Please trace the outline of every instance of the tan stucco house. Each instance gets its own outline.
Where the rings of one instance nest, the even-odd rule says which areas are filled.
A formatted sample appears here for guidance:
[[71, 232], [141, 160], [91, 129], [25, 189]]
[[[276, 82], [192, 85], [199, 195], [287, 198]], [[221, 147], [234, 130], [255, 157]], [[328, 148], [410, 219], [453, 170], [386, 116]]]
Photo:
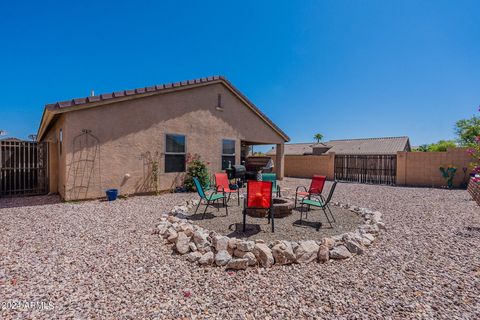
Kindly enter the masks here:
[[172, 189], [182, 183], [185, 173], [185, 162], [193, 155], [199, 155], [212, 173], [220, 171], [230, 164], [239, 164], [246, 155], [249, 145], [275, 144], [277, 152], [275, 169], [279, 178], [283, 177], [283, 156], [284, 144], [290, 138], [224, 77], [215, 76], [205, 78], [79, 98], [46, 105], [38, 132], [38, 140], [49, 142], [49, 188], [52, 193], [58, 193], [66, 200], [94, 198], [104, 196], [105, 189], [118, 188], [121, 194], [138, 194]]

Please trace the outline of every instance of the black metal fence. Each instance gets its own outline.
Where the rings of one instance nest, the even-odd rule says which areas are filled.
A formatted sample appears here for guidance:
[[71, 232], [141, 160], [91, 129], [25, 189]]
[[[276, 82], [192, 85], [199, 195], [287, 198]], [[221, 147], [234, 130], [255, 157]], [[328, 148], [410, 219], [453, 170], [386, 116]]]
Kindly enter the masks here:
[[335, 155], [335, 165], [334, 172], [336, 180], [345, 181], [350, 181], [363, 183], [382, 184], [392, 185], [396, 183], [396, 174], [397, 160], [396, 155]]
[[0, 141], [0, 196], [40, 195], [48, 193], [48, 144], [44, 143], [24, 141], [7, 141]]

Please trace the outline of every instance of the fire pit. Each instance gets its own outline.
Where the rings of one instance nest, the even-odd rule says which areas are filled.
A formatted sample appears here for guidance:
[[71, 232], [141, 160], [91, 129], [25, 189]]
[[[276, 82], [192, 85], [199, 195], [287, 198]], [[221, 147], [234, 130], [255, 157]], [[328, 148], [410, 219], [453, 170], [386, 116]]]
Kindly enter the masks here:
[[[294, 207], [294, 202], [291, 200], [284, 198], [273, 198], [272, 203], [272, 209], [274, 213], [274, 217], [277, 218], [282, 218], [287, 216], [291, 214]], [[266, 209], [247, 209], [247, 213], [249, 216], [256, 217], [264, 217], [268, 214]]]

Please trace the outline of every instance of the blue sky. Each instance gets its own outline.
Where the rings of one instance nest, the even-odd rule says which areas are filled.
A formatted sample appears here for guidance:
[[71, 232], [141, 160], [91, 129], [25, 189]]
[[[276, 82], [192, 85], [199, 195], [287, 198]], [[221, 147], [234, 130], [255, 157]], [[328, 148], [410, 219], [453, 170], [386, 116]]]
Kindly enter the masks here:
[[311, 141], [314, 133], [321, 132], [328, 139], [408, 135], [415, 145], [453, 138], [453, 125], [456, 120], [474, 115], [480, 102], [480, 44], [479, 1], [153, 1], [118, 1], [30, 1], [0, 3], [1, 69], [0, 129], [8, 131], [9, 135], [24, 138], [37, 130], [44, 104], [88, 95], [92, 89], [99, 93], [214, 75], [224, 75], [254, 102], [296, 142]]

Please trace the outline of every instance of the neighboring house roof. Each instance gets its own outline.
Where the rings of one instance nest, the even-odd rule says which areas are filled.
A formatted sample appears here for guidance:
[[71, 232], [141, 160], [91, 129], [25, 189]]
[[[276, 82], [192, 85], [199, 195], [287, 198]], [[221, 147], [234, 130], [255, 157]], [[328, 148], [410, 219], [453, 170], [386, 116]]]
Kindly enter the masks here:
[[[335, 154], [368, 155], [368, 154], [375, 155], [382, 155], [395, 154], [399, 151], [410, 151], [411, 149], [408, 137], [405, 136], [401, 137], [389, 137], [373, 138], [355, 139], [333, 140], [322, 143], [320, 147], [328, 146], [331, 148], [326, 152], [329, 153], [334, 152]], [[313, 149], [316, 145], [316, 143], [295, 143], [291, 144], [285, 144], [285, 155], [305, 155], [312, 154]], [[266, 154], [275, 154], [275, 148], [273, 148]]]
[[94, 107], [131, 99], [142, 98], [148, 96], [167, 93], [175, 91], [185, 90], [202, 86], [220, 83], [224, 85], [250, 108], [287, 142], [291, 139], [262, 112], [244, 95], [230, 82], [224, 76], [213, 76], [204, 78], [183, 81], [134, 89], [130, 90], [126, 90], [103, 94], [81, 98], [76, 98], [69, 100], [48, 104], [45, 107], [41, 122], [37, 134], [39, 142], [56, 114], [87, 108]]
[[0, 141], [6, 141], [17, 142], [24, 141], [18, 138], [12, 137], [7, 137], [5, 138], [1, 138]]

